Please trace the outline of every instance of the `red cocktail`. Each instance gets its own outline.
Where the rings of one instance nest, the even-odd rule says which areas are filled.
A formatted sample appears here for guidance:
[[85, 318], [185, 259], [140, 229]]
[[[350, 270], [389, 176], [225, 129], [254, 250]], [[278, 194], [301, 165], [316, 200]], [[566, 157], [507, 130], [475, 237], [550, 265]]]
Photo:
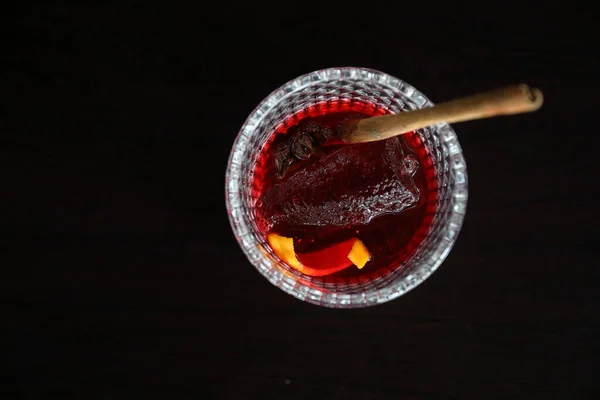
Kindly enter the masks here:
[[390, 139], [362, 144], [344, 144], [336, 136], [336, 130], [343, 121], [427, 107], [433, 105], [424, 95], [406, 82], [382, 72], [364, 68], [343, 67], [314, 71], [287, 82], [267, 96], [248, 116], [234, 142], [227, 168], [225, 184], [226, 204], [234, 236], [251, 264], [272, 284], [298, 299], [322, 306], [340, 308], [366, 307], [389, 301], [404, 294], [421, 283], [436, 270], [449, 253], [459, 233], [465, 213], [468, 193], [466, 167], [460, 146], [452, 127], [443, 123]]
[[[385, 114], [385, 110], [372, 104], [354, 101], [333, 101], [312, 106], [292, 115], [276, 128], [260, 152], [254, 171], [252, 185], [257, 224], [260, 232], [273, 248], [279, 246], [272, 241], [288, 237], [287, 243], [293, 243], [293, 254], [283, 255], [279, 249], [274, 249], [290, 266], [307, 275], [330, 281], [367, 278], [380, 275], [401, 265], [412, 255], [428, 232], [435, 211], [437, 180], [427, 149], [417, 135], [409, 133], [397, 138], [361, 144], [344, 144], [336, 137], [336, 130], [340, 123], [349, 118], [363, 118]], [[361, 256], [369, 258], [364, 265], [357, 265], [347, 258], [358, 240], [362, 247]]]

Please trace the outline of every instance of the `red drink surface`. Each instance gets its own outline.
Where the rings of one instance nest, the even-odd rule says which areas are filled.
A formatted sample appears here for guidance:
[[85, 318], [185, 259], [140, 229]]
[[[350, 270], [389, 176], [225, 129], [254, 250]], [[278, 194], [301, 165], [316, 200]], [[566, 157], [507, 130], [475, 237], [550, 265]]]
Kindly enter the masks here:
[[429, 152], [417, 135], [412, 133], [381, 141], [353, 145], [335, 144], [335, 140], [330, 140], [308, 159], [299, 161], [297, 166], [283, 176], [278, 173], [275, 160], [278, 146], [287, 140], [298, 126], [310, 121], [334, 130], [346, 118], [362, 118], [386, 114], [385, 110], [370, 104], [351, 102], [325, 103], [303, 110], [289, 118], [275, 130], [259, 154], [254, 169], [252, 185], [253, 197], [257, 199], [254, 210], [259, 231], [266, 238], [269, 233], [294, 238], [294, 248], [300, 259], [306, 253], [322, 254], [317, 261], [313, 256], [313, 262], [321, 262], [320, 268], [329, 268], [327, 264], [339, 261], [339, 254], [332, 252], [330, 260], [323, 250], [354, 238], [361, 239], [371, 255], [369, 262], [361, 269], [353, 265], [341, 271], [318, 278], [325, 281], [356, 279], [372, 279], [394, 270], [412, 255], [428, 233], [432, 220], [437, 199], [437, 186], [436, 173]]

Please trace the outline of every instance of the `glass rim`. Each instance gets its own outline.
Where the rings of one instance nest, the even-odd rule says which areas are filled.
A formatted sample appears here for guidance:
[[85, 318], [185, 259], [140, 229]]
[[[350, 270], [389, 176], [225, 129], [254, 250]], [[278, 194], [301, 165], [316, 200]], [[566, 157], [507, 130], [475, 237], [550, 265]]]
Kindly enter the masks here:
[[[455, 171], [460, 170], [464, 176], [462, 197], [453, 196], [454, 201], [461, 204], [459, 208], [462, 212], [458, 212], [456, 207], [448, 212], [451, 216], [443, 227], [449, 229], [449, 225], [453, 224], [452, 235], [446, 235], [446, 241], [440, 240], [434, 249], [441, 254], [428, 268], [419, 268], [405, 278], [400, 277], [381, 288], [369, 289], [371, 301], [364, 293], [346, 293], [332, 292], [328, 289], [321, 289], [320, 292], [330, 292], [333, 298], [330, 302], [325, 303], [310, 297], [311, 291], [319, 290], [300, 283], [304, 289], [300, 292], [297, 287], [298, 282], [280, 283], [290, 278], [279, 272], [267, 271], [253, 259], [251, 247], [255, 247], [259, 243], [254, 240], [250, 245], [243, 241], [242, 237], [248, 234], [248, 230], [253, 230], [252, 224], [244, 217], [244, 226], [233, 219], [232, 209], [244, 204], [241, 194], [238, 200], [240, 205], [232, 205], [232, 178], [238, 183], [238, 192], [243, 191], [241, 185], [243, 178], [241, 168], [233, 169], [234, 153], [242, 151], [246, 143], [241, 142], [245, 133], [258, 127], [270, 110], [287, 97], [296, 92], [319, 83], [341, 80], [343, 76], [365, 82], [371, 82], [399, 92], [402, 86], [402, 95], [416, 104], [420, 108], [430, 107], [434, 104], [417, 89], [400, 79], [375, 69], [359, 67], [331, 67], [306, 73], [288, 81], [271, 92], [253, 109], [242, 125], [233, 143], [228, 160], [225, 178], [225, 191], [227, 214], [235, 237], [247, 259], [271, 284], [300, 300], [320, 306], [335, 308], [360, 308], [384, 303], [400, 297], [418, 286], [437, 270], [446, 258], [456, 241], [464, 220], [468, 195], [466, 163], [456, 134], [450, 125], [445, 123], [437, 124], [434, 133], [443, 128], [445, 136], [456, 142], [453, 156], [460, 158], [462, 167], [451, 164], [449, 168]], [[261, 255], [264, 260], [271, 262], [267, 257]]]

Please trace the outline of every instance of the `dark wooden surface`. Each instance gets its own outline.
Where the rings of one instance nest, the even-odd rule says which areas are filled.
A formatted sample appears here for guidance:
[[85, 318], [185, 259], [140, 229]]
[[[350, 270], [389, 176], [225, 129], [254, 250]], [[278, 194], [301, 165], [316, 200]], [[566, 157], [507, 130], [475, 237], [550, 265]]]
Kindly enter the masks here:
[[[30, 6], [20, 2], [3, 10], [0, 88], [2, 155], [2, 229], [4, 233], [0, 282], [1, 398], [166, 399], [590, 399], [599, 394], [599, 318], [598, 205], [598, 60], [593, 53], [596, 24], [592, 11], [571, 4], [524, 9], [525, 5], [484, 5], [474, 9], [452, 3], [453, 11], [435, 11], [432, 3], [417, 12], [400, 3], [393, 11], [378, 3], [361, 5], [317, 4], [262, 6], [219, 1], [211, 13], [166, 2], [159, 7], [141, 3], [94, 6], [52, 2]], [[469, 168], [470, 198], [463, 232], [443, 266], [420, 287], [398, 300], [374, 308], [348, 311], [326, 309], [299, 302], [268, 283], [249, 264], [232, 236], [224, 204], [224, 175], [228, 154], [237, 131], [253, 107], [277, 86], [301, 74], [324, 67], [349, 65], [377, 68], [415, 85], [435, 102], [522, 81], [541, 88], [547, 96], [545, 106], [538, 113], [455, 125]]]

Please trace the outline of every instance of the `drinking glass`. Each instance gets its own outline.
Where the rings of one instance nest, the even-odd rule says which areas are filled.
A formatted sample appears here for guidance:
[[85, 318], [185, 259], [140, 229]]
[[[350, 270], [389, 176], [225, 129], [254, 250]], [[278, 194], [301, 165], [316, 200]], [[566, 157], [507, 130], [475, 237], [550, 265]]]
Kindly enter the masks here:
[[317, 278], [304, 275], [288, 266], [276, 256], [257, 229], [253, 207], [257, 200], [251, 188], [253, 169], [260, 151], [276, 128], [290, 116], [308, 107], [327, 102], [353, 100], [376, 105], [393, 113], [433, 106], [432, 102], [414, 87], [399, 79], [382, 72], [367, 68], [341, 67], [320, 70], [308, 73], [286, 83], [271, 93], [252, 111], [240, 130], [233, 144], [226, 172], [225, 192], [227, 209], [233, 233], [250, 263], [271, 283], [285, 292], [301, 300], [320, 306], [336, 308], [356, 308], [377, 305], [399, 297], [419, 285], [437, 269], [447, 256], [454, 244], [460, 231], [466, 211], [468, 193], [466, 165], [461, 148], [454, 130], [446, 122], [415, 131], [428, 150], [434, 167], [437, 184], [437, 204], [429, 231], [411, 257], [395, 266], [391, 271], [372, 279], [326, 282]]

